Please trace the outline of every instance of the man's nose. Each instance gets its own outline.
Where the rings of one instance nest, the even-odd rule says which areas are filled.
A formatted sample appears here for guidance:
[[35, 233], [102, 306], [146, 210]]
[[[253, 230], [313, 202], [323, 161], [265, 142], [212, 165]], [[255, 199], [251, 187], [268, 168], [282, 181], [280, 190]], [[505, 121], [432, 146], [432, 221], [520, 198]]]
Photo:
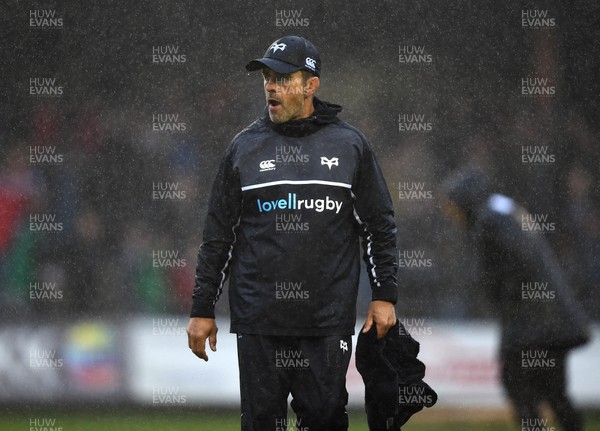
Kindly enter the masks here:
[[278, 84], [277, 80], [274, 78], [266, 78], [265, 81], [265, 89], [269, 92], [276, 92]]

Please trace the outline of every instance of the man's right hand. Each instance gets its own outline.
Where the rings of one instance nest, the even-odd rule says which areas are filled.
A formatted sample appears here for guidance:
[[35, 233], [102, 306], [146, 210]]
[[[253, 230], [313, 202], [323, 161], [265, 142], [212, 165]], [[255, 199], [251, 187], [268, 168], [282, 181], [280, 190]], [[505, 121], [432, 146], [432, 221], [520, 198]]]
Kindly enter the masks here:
[[206, 340], [208, 337], [210, 349], [214, 352], [216, 351], [217, 335], [218, 329], [214, 318], [206, 318], [194, 317], [190, 319], [187, 327], [188, 341], [188, 345], [194, 354], [200, 358], [208, 362], [208, 357], [205, 348]]

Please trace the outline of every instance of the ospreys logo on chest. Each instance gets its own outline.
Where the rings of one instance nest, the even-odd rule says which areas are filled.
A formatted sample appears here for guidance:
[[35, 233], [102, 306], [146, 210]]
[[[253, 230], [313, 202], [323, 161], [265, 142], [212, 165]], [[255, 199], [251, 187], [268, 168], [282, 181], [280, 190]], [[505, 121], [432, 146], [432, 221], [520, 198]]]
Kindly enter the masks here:
[[321, 165], [325, 165], [328, 166], [329, 170], [331, 170], [332, 166], [339, 166], [339, 160], [337, 157], [333, 157], [330, 159], [324, 156], [321, 156]]

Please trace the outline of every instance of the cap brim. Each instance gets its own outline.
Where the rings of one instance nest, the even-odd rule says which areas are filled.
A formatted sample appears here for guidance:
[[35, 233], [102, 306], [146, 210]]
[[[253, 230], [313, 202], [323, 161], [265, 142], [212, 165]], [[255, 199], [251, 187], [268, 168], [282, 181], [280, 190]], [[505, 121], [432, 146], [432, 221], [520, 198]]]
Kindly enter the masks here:
[[259, 70], [266, 67], [278, 73], [286, 74], [295, 72], [303, 68], [282, 61], [277, 59], [269, 58], [262, 58], [250, 61], [246, 66], [246, 71], [254, 71]]

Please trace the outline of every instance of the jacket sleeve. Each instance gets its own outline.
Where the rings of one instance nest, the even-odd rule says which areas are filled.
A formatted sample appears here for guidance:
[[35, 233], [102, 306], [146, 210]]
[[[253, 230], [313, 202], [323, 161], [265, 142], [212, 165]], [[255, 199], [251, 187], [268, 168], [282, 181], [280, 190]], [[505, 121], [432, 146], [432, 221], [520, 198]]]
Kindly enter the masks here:
[[360, 233], [363, 238], [363, 255], [372, 289], [372, 300], [384, 300], [395, 304], [397, 300], [397, 256], [396, 237], [397, 231], [394, 216], [393, 204], [385, 181], [372, 149], [362, 136], [363, 149], [355, 182], [352, 188], [354, 195], [354, 214], [360, 226]]
[[235, 230], [238, 226], [241, 212], [242, 197], [239, 174], [233, 167], [232, 157], [233, 151], [233, 143], [228, 148], [221, 162], [211, 191], [203, 234], [203, 239], [198, 251], [197, 264], [195, 276], [195, 285], [193, 293], [193, 303], [190, 315], [194, 317], [214, 318], [214, 307], [222, 292], [223, 286], [229, 275], [229, 266], [236, 237]]

